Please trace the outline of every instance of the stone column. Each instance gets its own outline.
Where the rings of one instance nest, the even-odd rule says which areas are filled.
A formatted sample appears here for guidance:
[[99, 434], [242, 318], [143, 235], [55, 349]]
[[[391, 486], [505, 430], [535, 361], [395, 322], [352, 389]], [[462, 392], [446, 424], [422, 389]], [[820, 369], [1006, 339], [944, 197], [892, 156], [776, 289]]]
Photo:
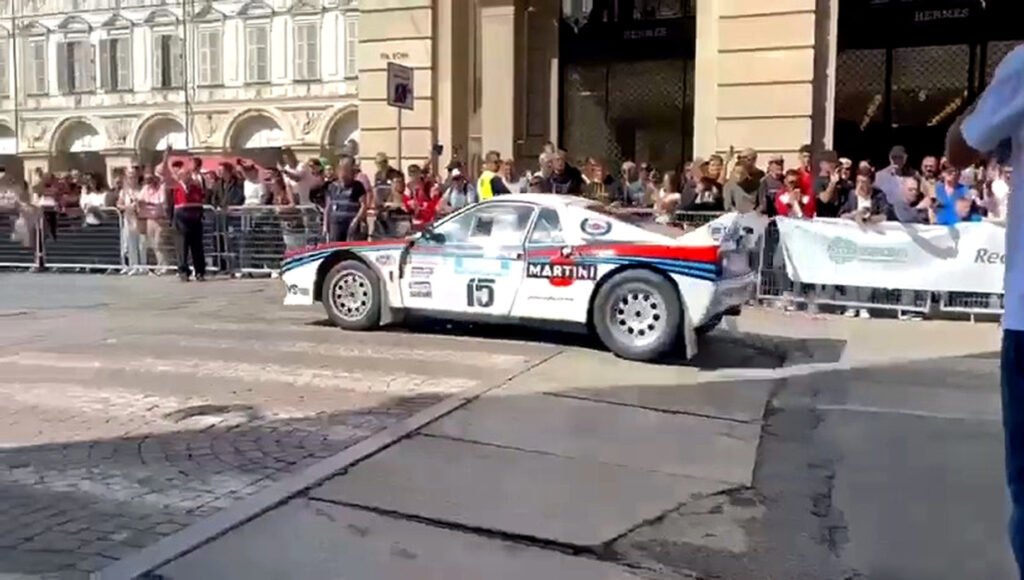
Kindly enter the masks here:
[[480, 20], [479, 24], [483, 41], [481, 45], [481, 131], [483, 153], [494, 150], [505, 156], [513, 155], [515, 151], [516, 89], [516, 76], [517, 66], [515, 46], [516, 21], [514, 0], [481, 0]]
[[[695, 154], [704, 157], [714, 152], [727, 152], [731, 145], [736, 148], [754, 147], [764, 156], [776, 153], [784, 154], [792, 164], [800, 145], [811, 143], [815, 70], [816, 22], [816, 0], [778, 0], [768, 3], [758, 0], [697, 0], [697, 53], [695, 67]], [[764, 30], [787, 31], [783, 34], [764, 34]]]
[[[373, 168], [373, 159], [378, 152], [385, 152], [392, 160], [392, 165], [404, 169], [410, 163], [421, 163], [428, 158], [436, 133], [436, 120], [434, 112], [434, 0], [361, 0], [358, 49], [359, 89], [360, 157], [364, 168]], [[414, 69], [414, 110], [402, 112], [402, 138], [403, 160], [396, 160], [398, 145], [397, 110], [387, 105], [386, 66], [390, 60]]]

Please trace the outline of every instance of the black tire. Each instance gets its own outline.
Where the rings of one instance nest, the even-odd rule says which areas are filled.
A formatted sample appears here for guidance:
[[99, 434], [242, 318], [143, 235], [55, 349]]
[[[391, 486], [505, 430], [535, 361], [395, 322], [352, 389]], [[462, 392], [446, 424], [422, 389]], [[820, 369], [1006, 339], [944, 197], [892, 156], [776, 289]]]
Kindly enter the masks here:
[[381, 299], [378, 277], [369, 267], [357, 260], [347, 260], [336, 265], [327, 273], [322, 289], [322, 302], [329, 318], [336, 325], [346, 330], [367, 330], [379, 326], [381, 311]]
[[667, 278], [647, 270], [628, 270], [616, 275], [601, 287], [594, 302], [592, 317], [595, 330], [602, 342], [615, 354], [625, 359], [641, 361], [652, 361], [662, 358], [677, 346], [682, 319], [682, 309], [677, 289]]
[[725, 314], [723, 313], [717, 313], [702, 324], [694, 329], [697, 336], [703, 336], [710, 333], [719, 326], [723, 319]]

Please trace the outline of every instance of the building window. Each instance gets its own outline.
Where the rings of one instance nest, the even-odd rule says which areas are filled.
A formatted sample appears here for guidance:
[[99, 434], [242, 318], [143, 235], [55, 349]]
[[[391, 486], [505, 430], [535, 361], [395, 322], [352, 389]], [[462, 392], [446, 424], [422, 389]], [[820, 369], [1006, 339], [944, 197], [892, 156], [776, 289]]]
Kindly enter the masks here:
[[0, 39], [0, 95], [8, 95], [10, 90], [9, 69], [9, 43], [7, 39]]
[[77, 40], [58, 43], [57, 55], [58, 63], [58, 89], [62, 94], [87, 92], [95, 89], [95, 75], [94, 46], [87, 40]]
[[320, 78], [319, 63], [319, 22], [308, 22], [306, 23], [299, 23], [295, 25], [295, 78], [301, 80], [315, 80]]
[[269, 82], [269, 24], [251, 25], [246, 28], [246, 81], [251, 82]]
[[184, 72], [184, 67], [182, 51], [182, 41], [177, 35], [170, 33], [154, 34], [154, 64], [153, 87], [158, 88], [179, 88], [183, 86]]
[[358, 62], [357, 58], [358, 38], [358, 20], [355, 18], [348, 18], [345, 22], [345, 68], [344, 72], [346, 77], [356, 77], [358, 74]]
[[114, 37], [100, 40], [100, 72], [101, 88], [106, 91], [123, 91], [131, 89], [131, 66], [130, 37]]
[[32, 38], [27, 41], [25, 60], [27, 70], [25, 94], [40, 95], [47, 93], [47, 44], [45, 38]]
[[198, 84], [203, 85], [221, 85], [221, 62], [222, 34], [220, 29], [206, 29], [198, 31]]

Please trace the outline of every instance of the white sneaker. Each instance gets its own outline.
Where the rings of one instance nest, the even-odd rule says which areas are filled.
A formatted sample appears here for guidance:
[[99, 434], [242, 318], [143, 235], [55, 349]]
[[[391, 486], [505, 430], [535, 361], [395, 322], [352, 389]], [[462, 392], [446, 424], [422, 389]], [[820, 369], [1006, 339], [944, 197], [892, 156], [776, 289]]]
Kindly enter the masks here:
[[872, 317], [871, 316], [870, 312], [866, 309], [860, 309], [859, 312], [859, 318], [864, 319], [869, 319]]
[[843, 314], [845, 317], [854, 318], [858, 316], [858, 310], [855, 308], [847, 308], [844, 312]]
[[923, 317], [921, 314], [913, 312], [907, 312], [899, 314], [899, 320], [904, 321], [922, 321]]

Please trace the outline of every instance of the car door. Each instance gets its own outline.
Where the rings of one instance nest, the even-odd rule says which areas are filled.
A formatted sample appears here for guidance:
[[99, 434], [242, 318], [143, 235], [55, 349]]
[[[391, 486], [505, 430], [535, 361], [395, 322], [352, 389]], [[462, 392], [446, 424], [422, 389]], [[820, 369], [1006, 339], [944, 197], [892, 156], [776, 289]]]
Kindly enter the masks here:
[[546, 207], [539, 210], [526, 244], [527, 259], [525, 276], [512, 311], [514, 317], [579, 322], [586, 322], [590, 298], [599, 275], [599, 267], [578, 258], [574, 249], [584, 241], [574, 231], [563, 229], [564, 216], [555, 208]]
[[535, 214], [535, 207], [529, 204], [509, 202], [491, 202], [477, 205], [438, 224], [431, 233], [420, 238], [410, 248], [403, 270], [401, 285], [404, 304], [409, 308], [444, 311], [478, 313], [491, 316], [509, 316], [523, 279], [525, 268], [525, 238]]

